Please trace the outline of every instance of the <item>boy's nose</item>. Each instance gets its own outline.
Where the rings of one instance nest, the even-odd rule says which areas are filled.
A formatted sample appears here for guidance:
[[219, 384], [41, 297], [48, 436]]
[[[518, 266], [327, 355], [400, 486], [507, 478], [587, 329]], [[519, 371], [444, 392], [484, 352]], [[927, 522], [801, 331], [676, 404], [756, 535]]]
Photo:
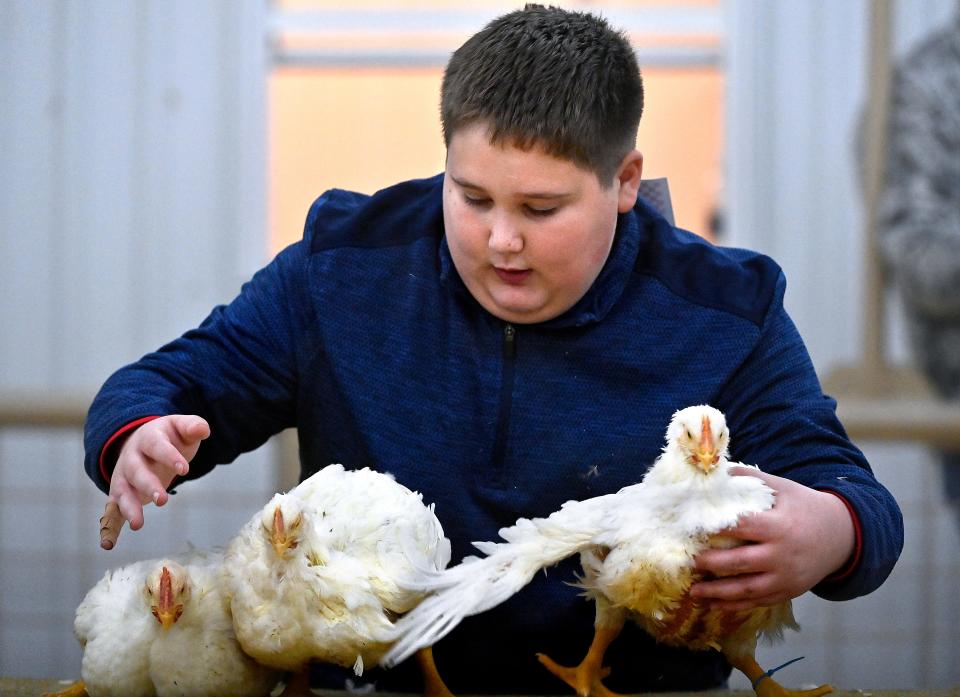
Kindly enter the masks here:
[[495, 220], [491, 226], [488, 244], [491, 250], [500, 253], [517, 253], [521, 251], [523, 247], [523, 238], [518, 229], [514, 226], [503, 220]]

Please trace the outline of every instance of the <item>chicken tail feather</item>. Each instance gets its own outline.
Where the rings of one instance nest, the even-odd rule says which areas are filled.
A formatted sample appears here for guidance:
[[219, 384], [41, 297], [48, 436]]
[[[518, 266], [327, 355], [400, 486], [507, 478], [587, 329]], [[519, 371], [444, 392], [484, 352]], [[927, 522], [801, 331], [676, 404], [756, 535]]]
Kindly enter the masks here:
[[500, 604], [525, 587], [540, 569], [554, 564], [593, 544], [596, 530], [595, 523], [585, 507], [568, 503], [559, 511], [544, 519], [521, 519], [515, 525], [499, 531], [505, 542], [474, 543], [476, 547], [488, 555], [484, 558], [469, 557], [460, 564], [429, 576], [421, 581], [421, 589], [435, 591], [394, 625], [395, 642], [380, 660], [380, 664], [389, 667], [403, 661], [419, 649], [433, 645], [451, 631], [466, 617], [486, 611]]

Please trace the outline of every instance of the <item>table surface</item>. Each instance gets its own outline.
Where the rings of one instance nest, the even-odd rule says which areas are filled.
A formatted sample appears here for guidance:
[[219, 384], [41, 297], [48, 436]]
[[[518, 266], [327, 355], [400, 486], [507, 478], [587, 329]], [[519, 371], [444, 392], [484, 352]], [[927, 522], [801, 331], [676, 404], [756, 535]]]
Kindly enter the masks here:
[[[45, 691], [64, 689], [70, 681], [33, 679], [0, 678], [0, 697], [37, 697]], [[837, 690], [831, 694], [835, 697], [960, 697], [960, 686], [952, 690]], [[687, 692], [669, 693], [671, 697], [753, 697], [753, 691], [710, 691], [708, 692]], [[336, 691], [317, 693], [320, 697], [347, 697], [348, 693]], [[386, 693], [375, 693], [379, 697], [417, 697], [414, 695], [402, 695]], [[572, 697], [573, 692], [556, 696], [558, 697]], [[461, 695], [457, 697], [471, 697], [468, 695]]]

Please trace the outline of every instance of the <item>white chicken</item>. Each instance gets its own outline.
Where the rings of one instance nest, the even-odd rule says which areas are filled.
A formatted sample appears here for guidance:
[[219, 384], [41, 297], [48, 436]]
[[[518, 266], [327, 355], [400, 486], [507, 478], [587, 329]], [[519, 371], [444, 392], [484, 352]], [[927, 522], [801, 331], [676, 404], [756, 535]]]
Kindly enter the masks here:
[[157, 612], [161, 625], [168, 631], [161, 631], [150, 647], [150, 674], [158, 697], [266, 697], [277, 684], [281, 676], [280, 671], [259, 664], [242, 651], [235, 635], [228, 604], [219, 584], [219, 570], [223, 561], [223, 553], [194, 554], [181, 565], [176, 562], [162, 562], [148, 577], [147, 588], [160, 590], [160, 608]]
[[93, 697], [153, 697], [156, 693], [149, 672], [149, 650], [158, 628], [158, 620], [151, 616], [151, 601], [145, 586], [146, 577], [155, 565], [155, 560], [137, 562], [106, 572], [102, 579], [89, 590], [77, 608], [74, 624], [75, 634], [83, 649], [81, 668], [82, 679], [64, 690], [54, 693], [45, 693], [44, 697], [70, 697], [86, 695]]
[[474, 543], [487, 556], [466, 558], [463, 563], [434, 575], [419, 588], [436, 592], [395, 625], [398, 638], [381, 662], [388, 666], [401, 661], [420, 646], [435, 644], [464, 618], [496, 606], [524, 587], [537, 571], [579, 552], [583, 573], [580, 584], [596, 604], [595, 634], [587, 655], [577, 668], [562, 667], [541, 654], [540, 662], [584, 697], [607, 697], [613, 694], [600, 681], [610, 673], [602, 664], [604, 653], [629, 617], [661, 643], [697, 650], [718, 650], [752, 681], [758, 697], [785, 696], [817, 697], [833, 690], [828, 684], [802, 693], [783, 689], [755, 661], [757, 637], [778, 638], [786, 627], [797, 629], [789, 601], [780, 605], [730, 613], [700, 608], [687, 592], [696, 578], [693, 559], [702, 549], [739, 544], [721, 534], [743, 515], [764, 511], [774, 504], [774, 492], [757, 477], [731, 475], [728, 454], [729, 435], [723, 413], [704, 404], [675, 412], [667, 430], [667, 446], [640, 483], [626, 487], [616, 493], [567, 503], [547, 518], [518, 520], [516, 524], [499, 532], [504, 541]]
[[[421, 572], [436, 573], [449, 563], [451, 549], [431, 506], [424, 505], [421, 495], [397, 483], [392, 476], [365, 469], [349, 471], [340, 465], [328, 465], [287, 493], [277, 495], [245, 525], [229, 546], [221, 574], [230, 602], [235, 631], [244, 650], [263, 664], [296, 673], [286, 692], [303, 691], [307, 668], [312, 661], [351, 667], [358, 676], [366, 666], [375, 665], [391, 643], [395, 618], [415, 607], [425, 594], [411, 589]], [[429, 647], [417, 653], [423, 670], [425, 694], [450, 696], [434, 667]]]
[[226, 697], [264, 697], [278, 683], [279, 672], [259, 665], [242, 652], [236, 640], [224, 598], [219, 591], [216, 576], [222, 553], [195, 550], [177, 559], [145, 560], [109, 571], [87, 594], [78, 607], [75, 620], [75, 632], [84, 650], [81, 668], [82, 680], [59, 692], [47, 694], [57, 697]]

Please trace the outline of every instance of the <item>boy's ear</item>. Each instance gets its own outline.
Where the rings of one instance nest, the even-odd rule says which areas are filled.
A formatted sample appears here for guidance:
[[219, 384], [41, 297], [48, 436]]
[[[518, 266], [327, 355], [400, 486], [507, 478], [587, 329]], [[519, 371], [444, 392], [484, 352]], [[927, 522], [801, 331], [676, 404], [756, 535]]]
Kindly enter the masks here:
[[615, 185], [618, 186], [618, 213], [625, 213], [632, 209], [637, 199], [643, 167], [643, 154], [634, 149], [627, 153], [622, 161], [616, 177]]

